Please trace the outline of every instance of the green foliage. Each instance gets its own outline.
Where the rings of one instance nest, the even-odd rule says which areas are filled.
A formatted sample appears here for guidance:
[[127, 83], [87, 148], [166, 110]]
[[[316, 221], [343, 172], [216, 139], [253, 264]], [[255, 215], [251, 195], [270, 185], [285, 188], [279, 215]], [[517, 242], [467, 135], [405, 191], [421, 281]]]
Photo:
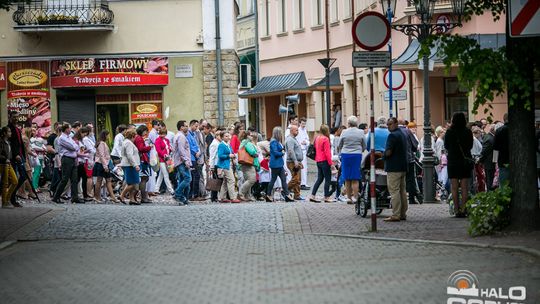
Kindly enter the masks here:
[[467, 203], [467, 209], [469, 213], [468, 217], [470, 224], [468, 231], [471, 236], [477, 236], [490, 234], [495, 231], [499, 231], [509, 225], [510, 219], [509, 209], [510, 205], [512, 190], [506, 183], [504, 186], [493, 191], [485, 192], [481, 192], [472, 197]]
[[[469, 92], [475, 91], [475, 97], [472, 112], [477, 115], [479, 107], [486, 106], [484, 113], [489, 114], [488, 121], [492, 116], [492, 106], [490, 102], [507, 91], [508, 87], [513, 87], [517, 89], [508, 98], [510, 107], [522, 103], [525, 109], [530, 110], [532, 106], [530, 95], [532, 91], [530, 87], [531, 83], [528, 75], [517, 67], [522, 65], [506, 57], [506, 48], [494, 49], [481, 49], [477, 41], [463, 36], [457, 35], [441, 34], [443, 35], [431, 35], [422, 41], [422, 46], [419, 53], [419, 57], [430, 53], [430, 48], [437, 44], [448, 74], [452, 68], [457, 67], [457, 76], [461, 85], [467, 88]], [[467, 2], [463, 18], [464, 22], [469, 21], [473, 15], [482, 15], [487, 11], [491, 12], [494, 20], [499, 20], [506, 10], [506, 0], [477, 0]], [[520, 60], [529, 60], [526, 58], [539, 58], [540, 50], [535, 40], [529, 40], [522, 38], [522, 42], [515, 51], [524, 56], [515, 56]]]

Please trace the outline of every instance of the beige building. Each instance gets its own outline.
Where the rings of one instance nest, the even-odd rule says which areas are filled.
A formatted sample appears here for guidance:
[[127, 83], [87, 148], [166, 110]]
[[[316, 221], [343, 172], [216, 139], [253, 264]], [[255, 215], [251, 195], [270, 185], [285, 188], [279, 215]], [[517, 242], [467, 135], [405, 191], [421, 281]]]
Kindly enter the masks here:
[[[120, 123], [147, 123], [155, 118], [164, 119], [171, 130], [176, 130], [176, 121], [206, 118], [216, 125], [219, 119], [217, 92], [215, 10], [213, 0], [154, 1], [69, 1], [49, 0], [16, 5], [8, 12], [0, 11], [0, 79], [1, 123], [6, 124], [9, 111], [17, 115], [22, 126], [37, 123], [41, 133], [46, 134], [55, 121], [94, 121], [99, 129], [113, 129]], [[237, 103], [238, 62], [235, 33], [238, 8], [234, 0], [219, 1], [221, 37], [224, 124], [238, 120]]]

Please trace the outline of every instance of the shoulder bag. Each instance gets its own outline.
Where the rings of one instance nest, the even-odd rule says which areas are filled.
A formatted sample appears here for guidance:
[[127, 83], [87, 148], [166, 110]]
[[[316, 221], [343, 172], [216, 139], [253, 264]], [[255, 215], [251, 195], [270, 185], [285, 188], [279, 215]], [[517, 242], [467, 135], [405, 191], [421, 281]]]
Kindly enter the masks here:
[[245, 146], [242, 146], [238, 151], [238, 163], [242, 165], [250, 165], [252, 166], [254, 162], [254, 158], [248, 153]]
[[317, 136], [314, 140], [314, 142], [309, 145], [306, 153], [307, 157], [315, 161], [316, 153], [315, 143], [318, 138]]

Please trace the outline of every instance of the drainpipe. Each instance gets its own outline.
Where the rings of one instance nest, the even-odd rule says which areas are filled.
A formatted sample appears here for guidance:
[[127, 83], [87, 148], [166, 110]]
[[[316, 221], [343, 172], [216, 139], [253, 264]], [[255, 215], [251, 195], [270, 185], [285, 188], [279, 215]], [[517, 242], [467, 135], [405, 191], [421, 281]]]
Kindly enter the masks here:
[[[358, 116], [359, 116], [358, 106], [357, 85], [357, 68], [353, 66], [353, 95], [352, 93], [353, 99], [353, 115]], [[355, 8], [355, 0], [350, 0], [351, 9], [352, 13], [352, 17], [353, 21], [356, 17]], [[353, 42], [352, 47], [353, 45], [353, 52], [357, 51], [356, 50], [356, 43]]]
[[222, 90], [222, 70], [221, 47], [220, 24], [219, 0], [215, 0], [215, 15], [216, 37], [215, 36], [216, 43], [216, 61], [217, 83], [218, 119], [218, 125], [223, 127], [224, 123], [224, 108]]
[[[255, 24], [255, 83], [257, 84], [259, 80], [259, 67], [260, 69], [259, 60], [259, 36], [258, 13], [258, 2], [257, 0], [253, 0], [253, 4]], [[259, 102], [260, 102], [259, 98], [256, 98], [255, 105], [255, 115], [257, 118], [255, 122], [256, 128], [258, 130], [260, 130], [260, 121], [258, 117], [260, 117], [259, 115], [260, 109]]]

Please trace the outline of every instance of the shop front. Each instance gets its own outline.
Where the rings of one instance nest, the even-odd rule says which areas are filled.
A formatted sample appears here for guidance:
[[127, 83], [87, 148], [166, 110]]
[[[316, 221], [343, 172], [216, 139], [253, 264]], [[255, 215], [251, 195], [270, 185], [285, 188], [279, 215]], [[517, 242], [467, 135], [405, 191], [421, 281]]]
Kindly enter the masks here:
[[58, 120], [71, 122], [75, 121], [90, 122], [96, 122], [97, 132], [106, 129], [113, 133], [118, 124], [150, 124], [153, 119], [161, 119], [163, 115], [163, 87], [169, 84], [168, 71], [168, 57], [137, 57], [135, 58], [90, 58], [55, 60], [51, 61], [51, 87], [56, 91], [58, 112]]

